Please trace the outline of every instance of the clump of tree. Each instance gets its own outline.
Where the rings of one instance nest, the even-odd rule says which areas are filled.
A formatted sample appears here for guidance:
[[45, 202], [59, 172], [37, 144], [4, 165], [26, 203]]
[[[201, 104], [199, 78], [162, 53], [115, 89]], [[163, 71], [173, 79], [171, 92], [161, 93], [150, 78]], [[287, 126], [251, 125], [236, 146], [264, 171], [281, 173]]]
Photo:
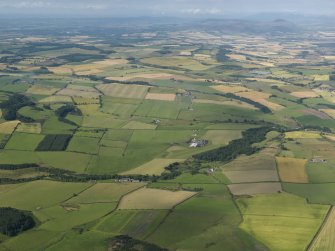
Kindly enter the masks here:
[[6, 100], [0, 103], [0, 108], [2, 109], [3, 117], [6, 120], [15, 120], [19, 118], [19, 117], [24, 119], [24, 118], [31, 120], [31, 118], [24, 117], [17, 114], [18, 110], [26, 106], [33, 106], [36, 104], [24, 95], [20, 94], [14, 94], [9, 96], [8, 100]]
[[229, 161], [235, 159], [239, 155], [243, 154], [250, 155], [256, 152], [258, 148], [251, 146], [255, 143], [261, 142], [266, 139], [266, 134], [272, 130], [268, 127], [263, 127], [259, 128], [253, 128], [249, 129], [242, 133], [242, 138], [231, 141], [227, 146], [222, 147], [195, 155], [193, 157], [198, 160], [205, 161], [220, 161], [224, 162]]
[[76, 116], [81, 116], [82, 114], [80, 110], [75, 106], [71, 104], [67, 104], [63, 106], [62, 106], [55, 111], [56, 116], [57, 116], [59, 121], [73, 125], [77, 125], [75, 123], [65, 118], [69, 114], [78, 115]]
[[3, 207], [1, 208], [0, 209], [0, 232], [3, 234], [10, 236], [15, 236], [24, 231], [33, 228], [36, 224], [36, 223], [30, 213], [16, 209], [8, 207]]
[[21, 164], [0, 164], [0, 170], [15, 170], [29, 168], [38, 167], [39, 165], [35, 163], [25, 163]]
[[168, 249], [162, 248], [154, 244], [145, 241], [134, 239], [132, 237], [125, 235], [118, 235], [120, 236], [116, 236], [109, 240], [109, 250], [120, 251], [137, 251], [141, 250], [150, 251], [168, 251]]
[[226, 55], [232, 52], [225, 47], [223, 45], [221, 48], [220, 46], [218, 53], [216, 54], [216, 58], [218, 62], [224, 62], [230, 59], [229, 58], [229, 57]]

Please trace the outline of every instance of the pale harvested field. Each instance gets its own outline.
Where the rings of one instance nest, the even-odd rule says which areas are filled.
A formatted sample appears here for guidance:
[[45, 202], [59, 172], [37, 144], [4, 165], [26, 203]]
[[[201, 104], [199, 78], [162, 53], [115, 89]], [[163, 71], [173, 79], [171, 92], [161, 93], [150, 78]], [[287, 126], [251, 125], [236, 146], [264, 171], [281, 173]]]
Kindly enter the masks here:
[[298, 98], [313, 98], [318, 97], [320, 96], [316, 93], [312, 91], [301, 91], [297, 92], [293, 92], [289, 94], [291, 95]]
[[281, 184], [282, 183], [276, 182], [269, 182], [265, 183], [254, 183], [234, 184], [228, 185], [228, 186], [230, 190], [233, 195], [246, 195], [267, 194], [274, 194], [282, 191]]
[[240, 92], [235, 94], [238, 95], [238, 96], [250, 99], [263, 105], [274, 111], [276, 111], [280, 110], [284, 108], [283, 106], [272, 102], [267, 100], [271, 95], [272, 94], [262, 92], [254, 91], [250, 91], [248, 92]]
[[16, 131], [20, 132], [31, 133], [40, 134], [41, 132], [41, 124], [39, 123], [20, 123], [17, 127]]
[[145, 99], [154, 100], [170, 101], [174, 101], [176, 97], [176, 94], [172, 94], [156, 93], [147, 93], [147, 94], [145, 98]]
[[166, 190], [154, 189], [146, 188], [142, 188], [131, 193], [122, 198], [118, 208], [121, 209], [170, 209], [174, 206], [180, 203], [197, 193], [186, 191], [178, 191], [174, 192]]
[[136, 85], [116, 84], [101, 84], [96, 86], [97, 88], [107, 96], [117, 97], [124, 98], [130, 98], [143, 99], [146, 95], [149, 87], [140, 85]]
[[61, 89], [59, 88], [50, 87], [46, 86], [34, 85], [27, 90], [27, 93], [31, 94], [42, 95], [52, 95]]
[[247, 109], [257, 110], [257, 108], [251, 105], [244, 102], [232, 100], [230, 101], [218, 101], [214, 100], [200, 99], [193, 99], [192, 101], [193, 103], [208, 104], [228, 105], [235, 106]]
[[110, 67], [110, 66], [127, 64], [128, 62], [127, 60], [123, 59], [105, 59], [107, 60], [98, 61], [88, 64], [78, 65], [72, 66], [74, 65], [68, 65], [56, 67], [49, 67], [48, 69], [56, 74], [62, 75], [75, 73], [78, 75], [88, 75], [100, 73], [104, 71], [104, 69]]
[[311, 109], [305, 109], [300, 111], [303, 112], [301, 113], [308, 115], [312, 115], [317, 117], [321, 119], [331, 119], [331, 117], [327, 115], [327, 114], [317, 110]]
[[181, 162], [185, 160], [186, 159], [163, 159], [157, 158], [159, 159], [154, 159], [140, 166], [126, 172], [122, 173], [124, 175], [134, 174], [147, 175], [159, 175], [165, 171], [165, 169], [164, 168], [168, 166], [170, 164], [177, 162]]
[[278, 174], [276, 170], [254, 170], [250, 171], [224, 171], [225, 176], [227, 176], [232, 183], [241, 183], [256, 182], [275, 181], [279, 181], [279, 179]]
[[335, 237], [334, 239], [335, 233], [335, 209], [333, 206], [321, 230], [316, 237], [313, 242], [311, 246], [308, 250], [309, 251], [326, 251], [335, 250]]
[[218, 85], [214, 86], [210, 86], [214, 89], [222, 92], [228, 93], [232, 93], [247, 92], [252, 90], [250, 89], [249, 89], [243, 86], [239, 85], [230, 86], [226, 85]]
[[231, 59], [241, 61], [245, 61], [246, 60], [246, 56], [237, 54], [227, 54], [227, 56]]
[[314, 75], [314, 80], [317, 81], [329, 81], [329, 75]]
[[55, 74], [61, 75], [65, 75], [72, 74], [72, 69], [62, 66], [57, 66], [59, 67], [49, 67], [47, 68]]
[[142, 74], [137, 74], [121, 77], [109, 77], [106, 79], [113, 80], [126, 81], [136, 79], [149, 79], [168, 80], [172, 79], [179, 80], [192, 80], [194, 79], [185, 76], [173, 74], [165, 73], [144, 73]]
[[305, 165], [307, 161], [306, 159], [289, 158], [285, 157], [276, 157], [277, 164], [281, 180], [285, 182], [302, 183], [307, 183], [308, 181], [308, 177], [306, 172]]
[[40, 103], [72, 103], [72, 100], [70, 96], [61, 96], [59, 95], [55, 96], [56, 95], [52, 96], [39, 100]]
[[319, 109], [319, 111], [320, 111], [327, 114], [329, 116], [333, 118], [334, 120], [335, 116], [335, 110], [333, 109]]
[[16, 121], [11, 121], [5, 122], [0, 124], [0, 133], [3, 134], [12, 134], [13, 132], [16, 128], [20, 122], [19, 120], [14, 120]]
[[335, 141], [335, 135], [330, 135], [326, 134], [328, 135], [324, 135], [324, 137], [332, 141]]

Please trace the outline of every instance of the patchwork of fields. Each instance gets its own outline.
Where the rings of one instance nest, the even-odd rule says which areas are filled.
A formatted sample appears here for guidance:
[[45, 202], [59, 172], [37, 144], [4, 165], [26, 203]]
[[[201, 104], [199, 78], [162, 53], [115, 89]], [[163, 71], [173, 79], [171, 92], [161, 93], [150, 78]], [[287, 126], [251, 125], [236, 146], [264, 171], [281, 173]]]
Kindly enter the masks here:
[[17, 236], [11, 236], [8, 231], [0, 231], [0, 250], [62, 251], [67, 250], [129, 250], [129, 246], [122, 246], [122, 239], [148, 249], [199, 251], [334, 250], [335, 160], [335, 98], [334, 45], [335, 34], [329, 26], [327, 32], [313, 31], [313, 27], [295, 34], [280, 33], [280, 41], [277, 34], [259, 32], [255, 35], [224, 33], [216, 27], [205, 28], [179, 25], [177, 29], [166, 24], [129, 25], [118, 26], [106, 24], [99, 30], [75, 23], [61, 28], [56, 25], [45, 29], [34, 24], [21, 28], [0, 26], [0, 207], [10, 207], [32, 217], [37, 223], [30, 229], [21, 228]]

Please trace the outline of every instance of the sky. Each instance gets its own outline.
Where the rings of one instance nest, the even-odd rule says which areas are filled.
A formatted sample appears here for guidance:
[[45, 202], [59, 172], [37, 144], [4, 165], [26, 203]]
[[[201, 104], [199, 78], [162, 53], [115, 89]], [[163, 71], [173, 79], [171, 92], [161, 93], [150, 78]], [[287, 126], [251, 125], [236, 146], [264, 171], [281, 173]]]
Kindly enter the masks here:
[[204, 17], [208, 18], [215, 17], [221, 17], [246, 16], [261, 13], [286, 13], [304, 15], [324, 15], [335, 16], [335, 0], [0, 0], [0, 16], [26, 16], [59, 17], [65, 16], [74, 17], [128, 17], [151, 16], [160, 17], [164, 16], [169, 17]]

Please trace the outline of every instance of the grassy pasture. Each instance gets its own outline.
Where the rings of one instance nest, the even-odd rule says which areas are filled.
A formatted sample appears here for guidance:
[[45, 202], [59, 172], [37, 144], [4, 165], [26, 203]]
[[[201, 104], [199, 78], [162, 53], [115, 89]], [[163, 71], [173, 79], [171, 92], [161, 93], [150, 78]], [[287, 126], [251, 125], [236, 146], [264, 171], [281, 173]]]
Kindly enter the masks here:
[[90, 185], [86, 183], [65, 183], [52, 181], [41, 180], [37, 181], [29, 182], [21, 185], [14, 189], [7, 191], [1, 195], [0, 200], [0, 206], [8, 206], [25, 210], [37, 210], [40, 208], [46, 208], [55, 205], [60, 202], [69, 198], [72, 197], [73, 193], [78, 193], [83, 190]]
[[212, 104], [223, 105], [234, 106], [247, 109], [257, 110], [257, 108], [244, 102], [236, 100], [231, 100], [221, 101], [206, 99], [194, 99], [193, 98], [192, 103], [199, 104]]
[[203, 138], [208, 140], [214, 145], [225, 145], [229, 144], [229, 142], [235, 139], [241, 138], [242, 137], [241, 132], [240, 130], [209, 130], [204, 134]]
[[287, 192], [306, 198], [309, 203], [322, 204], [328, 204], [335, 205], [335, 183], [313, 184], [299, 184], [287, 183], [283, 183], [283, 189]]
[[117, 234], [126, 234], [133, 237], [138, 238], [142, 238], [149, 234], [160, 224], [167, 213], [167, 210], [118, 210], [102, 220], [95, 228], [100, 231]]
[[39, 123], [23, 123], [21, 122], [18, 126], [16, 130], [16, 132], [31, 133], [40, 134], [42, 129], [41, 128], [41, 124]]
[[153, 124], [150, 124], [138, 121], [133, 120], [131, 121], [130, 121], [125, 125], [121, 128], [123, 129], [138, 130], [152, 130], [156, 129], [157, 125]]
[[286, 158], [280, 157], [276, 157], [279, 173], [281, 180], [281, 181], [285, 182], [300, 183], [306, 183], [308, 182], [308, 178], [305, 167], [307, 161], [306, 159]]
[[185, 160], [186, 159], [154, 159], [140, 166], [125, 172], [122, 174], [130, 174], [155, 175], [159, 175], [166, 170], [163, 168], [166, 167], [170, 164], [176, 162], [181, 162]]
[[122, 198], [119, 205], [119, 209], [169, 209], [178, 204], [191, 197], [195, 194], [194, 192], [182, 191], [173, 192], [165, 190], [154, 189], [148, 188], [142, 188], [131, 193]]
[[28, 94], [42, 95], [49, 96], [54, 94], [61, 89], [55, 87], [49, 86], [32, 85], [27, 91]]
[[99, 143], [100, 139], [99, 138], [83, 137], [74, 136], [69, 143], [66, 150], [69, 151], [75, 152], [79, 152], [91, 154], [97, 154], [99, 151]]
[[271, 250], [305, 250], [307, 246], [319, 228], [326, 214], [329, 207], [321, 205], [313, 205], [309, 204], [302, 198], [287, 194], [278, 194], [276, 195], [264, 195], [248, 198], [238, 199], [237, 202], [243, 214], [243, 222], [240, 227], [252, 235], [267, 246]]
[[[37, 160], [34, 161], [36, 162], [46, 166], [69, 170], [81, 173], [84, 173], [88, 167], [89, 164], [91, 159], [91, 155], [81, 153], [67, 152], [37, 152], [36, 154]], [[24, 164], [25, 163], [27, 162], [31, 163], [28, 157], [26, 161], [22, 160]]]
[[135, 111], [137, 107], [137, 105], [135, 104], [124, 103], [120, 103], [114, 102], [114, 99], [109, 99], [105, 97], [103, 99], [102, 105], [103, 103], [101, 111], [105, 113], [108, 113], [113, 115], [118, 116], [122, 118], [129, 118]]
[[98, 89], [107, 96], [122, 98], [126, 98], [143, 99], [147, 93], [148, 89], [148, 87], [147, 86], [137, 85], [115, 84], [99, 84], [101, 85], [97, 85], [97, 90]]
[[97, 203], [118, 202], [120, 198], [124, 195], [145, 185], [145, 183], [97, 183], [78, 195], [79, 196], [74, 197], [67, 202], [70, 203]]
[[28, 133], [14, 132], [10, 138], [10, 139], [6, 145], [6, 149], [18, 150], [33, 151], [34, 151], [39, 144], [43, 139], [45, 135], [33, 134]]
[[135, 115], [145, 117], [160, 118], [173, 119], [177, 119], [179, 113], [181, 109], [185, 107], [185, 105], [179, 102], [160, 101], [154, 100], [144, 100], [142, 104], [138, 107], [134, 114]]
[[199, 195], [192, 198], [177, 206], [160, 225], [156, 231], [149, 236], [146, 240], [171, 249], [190, 250], [222, 250], [222, 245], [225, 249], [234, 251], [243, 250], [252, 250], [257, 246], [262, 247], [261, 243], [256, 243], [249, 235], [239, 229], [238, 225], [241, 221], [241, 216], [230, 197], [229, 193], [226, 187], [220, 184], [207, 185], [201, 184], [195, 184], [191, 187], [201, 187], [205, 189]]

